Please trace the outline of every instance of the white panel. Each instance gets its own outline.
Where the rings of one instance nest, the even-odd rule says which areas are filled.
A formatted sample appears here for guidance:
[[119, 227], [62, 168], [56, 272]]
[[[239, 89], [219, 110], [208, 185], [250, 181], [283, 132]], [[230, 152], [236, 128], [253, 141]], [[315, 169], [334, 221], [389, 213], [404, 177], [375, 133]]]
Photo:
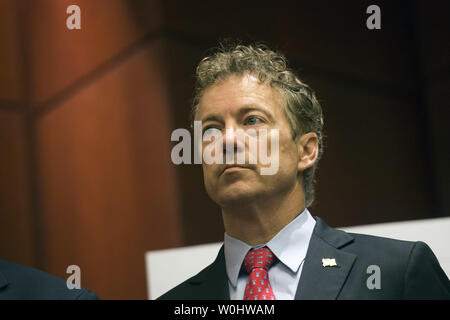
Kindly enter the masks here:
[[146, 252], [146, 261], [147, 277], [148, 293], [151, 300], [155, 299], [172, 288], [195, 275], [205, 267], [213, 262], [217, 255], [222, 244], [221, 242], [202, 245], [184, 247], [164, 250], [152, 251]]

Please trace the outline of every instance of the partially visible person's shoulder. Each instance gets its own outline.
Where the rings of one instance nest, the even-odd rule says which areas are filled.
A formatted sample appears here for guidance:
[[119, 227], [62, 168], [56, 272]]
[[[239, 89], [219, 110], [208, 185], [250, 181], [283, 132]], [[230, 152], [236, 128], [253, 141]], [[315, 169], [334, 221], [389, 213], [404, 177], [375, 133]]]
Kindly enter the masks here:
[[333, 246], [362, 256], [372, 255], [380, 255], [384, 256], [394, 254], [408, 255], [415, 245], [415, 242], [394, 239], [364, 234], [347, 232], [346, 231], [330, 227], [319, 217], [314, 217], [316, 221], [316, 225], [313, 234]]
[[[318, 233], [320, 237], [340, 250], [354, 255], [355, 259], [350, 273], [347, 279], [347, 286], [343, 288], [340, 297], [344, 299], [434, 299], [450, 299], [450, 282], [448, 278], [430, 247], [422, 241], [407, 241], [364, 234], [350, 233], [340, 230], [331, 231], [326, 229], [326, 232]], [[381, 290], [367, 290], [368, 275], [372, 275], [379, 280]], [[335, 239], [345, 239], [345, 241], [339, 241]]]
[[36, 300], [40, 299], [45, 300], [94, 300], [99, 298], [96, 294], [83, 288], [79, 289], [68, 289], [66, 281], [44, 272], [36, 269], [4, 260], [0, 260], [0, 299], [27, 300]]
[[361, 262], [369, 261], [373, 264], [377, 264], [379, 263], [383, 265], [387, 271], [388, 265], [398, 270], [398, 268], [406, 270], [408, 264], [412, 253], [418, 245], [420, 247], [424, 246], [431, 252], [432, 252], [426, 244], [422, 242], [417, 242], [401, 240], [370, 235], [353, 233], [348, 234], [355, 239], [345, 248], [343, 250], [352, 252], [358, 255]]
[[370, 252], [375, 252], [379, 249], [383, 249], [380, 251], [384, 254], [403, 253], [409, 253], [413, 248], [417, 242], [396, 239], [370, 235], [365, 234], [351, 233], [347, 233], [351, 236], [356, 240], [349, 246], [357, 250], [365, 250], [370, 249]]

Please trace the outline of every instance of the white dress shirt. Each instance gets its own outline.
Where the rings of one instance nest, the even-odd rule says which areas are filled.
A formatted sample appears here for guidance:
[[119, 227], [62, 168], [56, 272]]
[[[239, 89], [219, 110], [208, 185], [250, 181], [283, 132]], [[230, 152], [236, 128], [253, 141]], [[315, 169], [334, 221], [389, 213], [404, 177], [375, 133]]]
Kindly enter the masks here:
[[242, 300], [249, 275], [242, 267], [243, 261], [248, 251], [253, 248], [260, 248], [266, 245], [273, 253], [277, 259], [269, 270], [269, 280], [277, 300], [294, 300], [308, 246], [316, 222], [307, 209], [306, 209], [287, 225], [267, 243], [252, 247], [245, 243], [225, 233], [224, 240], [224, 245], [226, 265], [226, 269], [228, 277], [230, 298], [232, 300]]

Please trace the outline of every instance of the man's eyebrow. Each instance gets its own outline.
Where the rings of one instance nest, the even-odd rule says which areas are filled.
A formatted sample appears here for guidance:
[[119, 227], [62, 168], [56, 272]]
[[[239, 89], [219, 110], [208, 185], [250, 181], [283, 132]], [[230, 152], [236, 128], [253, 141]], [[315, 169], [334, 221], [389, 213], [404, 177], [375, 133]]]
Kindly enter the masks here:
[[239, 109], [238, 113], [241, 115], [245, 114], [252, 111], [258, 111], [262, 112], [266, 115], [272, 120], [273, 118], [273, 113], [267, 108], [262, 106], [252, 105], [247, 105]]
[[[268, 116], [271, 120], [273, 119], [273, 115], [271, 111], [267, 108], [262, 106], [252, 105], [246, 105], [238, 109], [237, 115], [241, 116], [252, 111], [259, 111], [263, 113]], [[204, 118], [199, 119], [204, 123], [209, 121], [213, 121], [222, 122], [223, 120], [221, 116], [215, 113], [214, 113], [206, 115]]]
[[201, 122], [214, 121], [221, 122], [221, 117], [219, 115], [215, 114], [210, 114], [205, 117], [199, 120], [203, 121]]

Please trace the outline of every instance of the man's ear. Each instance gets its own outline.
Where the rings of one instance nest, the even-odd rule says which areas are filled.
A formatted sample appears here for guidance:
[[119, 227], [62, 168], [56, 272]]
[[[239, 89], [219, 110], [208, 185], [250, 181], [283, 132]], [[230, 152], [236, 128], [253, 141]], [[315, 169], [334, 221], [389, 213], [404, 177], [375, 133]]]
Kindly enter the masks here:
[[313, 166], [317, 159], [318, 155], [318, 137], [316, 133], [312, 132], [307, 132], [309, 133], [304, 134], [297, 139], [298, 155], [299, 155], [298, 164], [298, 172], [302, 172], [308, 168]]

